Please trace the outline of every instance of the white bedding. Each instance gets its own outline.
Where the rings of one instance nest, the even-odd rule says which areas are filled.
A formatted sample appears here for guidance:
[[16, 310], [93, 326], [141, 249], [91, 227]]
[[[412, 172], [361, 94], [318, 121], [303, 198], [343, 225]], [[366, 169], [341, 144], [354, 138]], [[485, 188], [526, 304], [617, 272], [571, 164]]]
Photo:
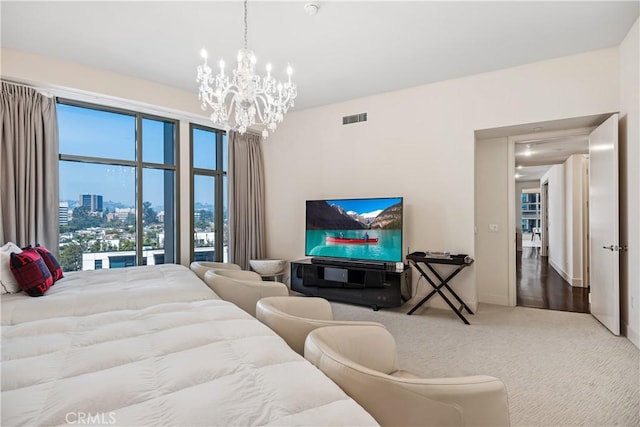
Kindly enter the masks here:
[[311, 364], [295, 353], [272, 331], [234, 305], [220, 299], [188, 269], [177, 264], [69, 274], [51, 288], [44, 297], [34, 298], [23, 295], [2, 295], [2, 426], [19, 425], [94, 424], [107, 425], [161, 425], [176, 426], [199, 425], [241, 426], [252, 425], [376, 425], [375, 420]]

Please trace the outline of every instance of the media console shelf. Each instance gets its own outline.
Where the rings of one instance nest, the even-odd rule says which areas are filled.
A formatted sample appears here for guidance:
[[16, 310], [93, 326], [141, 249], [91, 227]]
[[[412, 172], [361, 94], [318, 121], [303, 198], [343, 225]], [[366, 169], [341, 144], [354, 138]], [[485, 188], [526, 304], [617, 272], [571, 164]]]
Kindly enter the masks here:
[[291, 262], [291, 289], [304, 295], [321, 297], [334, 301], [370, 306], [376, 311], [380, 308], [397, 307], [403, 304], [403, 292], [411, 288], [411, 270], [407, 264], [402, 271], [393, 270], [367, 267], [356, 263], [352, 265], [344, 261], [337, 265], [312, 263], [310, 258]]

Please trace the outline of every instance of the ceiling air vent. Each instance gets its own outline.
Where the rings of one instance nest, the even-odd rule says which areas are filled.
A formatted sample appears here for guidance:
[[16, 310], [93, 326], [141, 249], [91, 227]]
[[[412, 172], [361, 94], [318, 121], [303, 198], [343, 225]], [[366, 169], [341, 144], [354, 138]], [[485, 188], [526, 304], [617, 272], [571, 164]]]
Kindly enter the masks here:
[[367, 121], [367, 113], [359, 113], [361, 114], [357, 114], [343, 117], [343, 125], [351, 124], [361, 122]]

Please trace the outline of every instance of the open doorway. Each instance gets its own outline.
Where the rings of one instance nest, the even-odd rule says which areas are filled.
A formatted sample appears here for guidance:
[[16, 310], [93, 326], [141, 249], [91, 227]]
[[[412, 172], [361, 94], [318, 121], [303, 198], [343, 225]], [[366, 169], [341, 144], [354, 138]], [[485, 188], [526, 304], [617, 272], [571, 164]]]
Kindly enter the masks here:
[[[521, 203], [520, 191], [516, 191], [517, 175], [524, 175], [527, 170], [518, 160], [535, 158], [534, 153], [541, 146], [546, 149], [563, 140], [581, 138], [588, 142], [588, 154], [573, 153], [563, 161], [533, 164], [529, 167], [545, 167], [549, 169], [537, 178], [521, 177], [530, 180], [540, 179], [542, 219], [541, 226], [542, 247], [539, 254], [532, 254], [534, 264], [528, 268], [541, 277], [558, 274], [561, 282], [566, 282], [572, 291], [580, 292], [587, 298], [590, 313], [617, 336], [620, 330], [620, 284], [619, 280], [620, 254], [627, 247], [619, 245], [618, 152], [619, 115], [615, 112], [596, 115], [508, 126], [475, 131], [475, 239], [476, 279], [479, 302], [518, 306], [517, 278], [521, 282], [525, 274], [524, 251], [521, 245], [522, 237], [517, 231], [521, 226], [515, 215]], [[548, 299], [551, 293], [543, 287], [537, 297], [541, 300]], [[555, 147], [552, 151], [562, 155], [563, 147]], [[587, 182], [581, 191], [575, 191], [579, 184]], [[528, 150], [522, 159], [515, 153]], [[500, 228], [501, 222], [508, 226]]]
[[583, 273], [584, 255], [588, 223], [584, 222], [585, 190], [588, 186], [587, 176], [588, 158], [588, 134], [583, 130], [554, 133], [538, 137], [525, 136], [514, 138], [515, 149], [516, 209], [516, 223], [521, 235], [521, 240], [516, 242], [516, 304], [520, 306], [585, 313], [589, 313], [588, 290]]

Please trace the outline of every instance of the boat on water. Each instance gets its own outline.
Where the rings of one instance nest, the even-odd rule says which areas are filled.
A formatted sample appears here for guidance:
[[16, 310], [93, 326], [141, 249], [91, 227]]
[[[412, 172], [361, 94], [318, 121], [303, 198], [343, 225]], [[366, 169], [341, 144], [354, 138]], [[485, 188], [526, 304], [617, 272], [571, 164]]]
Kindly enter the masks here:
[[336, 237], [326, 236], [326, 242], [329, 243], [355, 244], [374, 244], [378, 242], [378, 238], [356, 238]]

